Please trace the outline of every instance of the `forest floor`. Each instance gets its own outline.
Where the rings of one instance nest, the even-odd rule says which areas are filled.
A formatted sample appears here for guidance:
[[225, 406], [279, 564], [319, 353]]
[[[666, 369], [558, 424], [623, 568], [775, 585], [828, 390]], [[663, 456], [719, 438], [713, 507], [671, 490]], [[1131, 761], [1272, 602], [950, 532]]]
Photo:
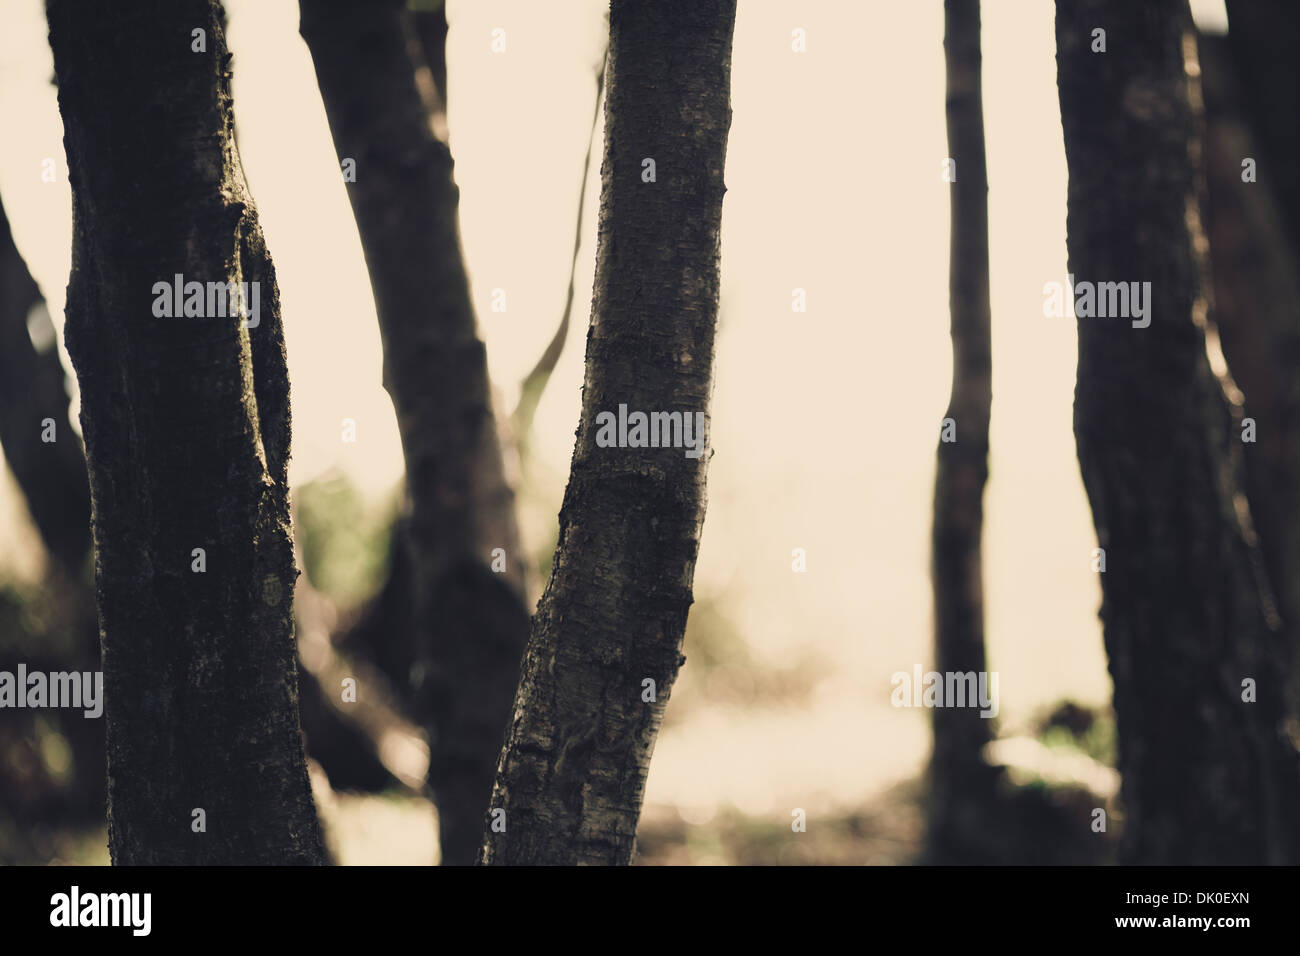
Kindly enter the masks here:
[[[638, 832], [637, 866], [778, 865], [888, 866], [924, 863], [925, 817], [921, 781], [913, 780], [891, 787], [869, 806], [823, 819], [808, 818], [803, 831], [795, 831], [789, 821], [747, 815], [734, 808], [722, 807], [705, 814], [663, 805], [646, 806]], [[1096, 797], [1080, 788], [1007, 785], [997, 806], [985, 815], [972, 839], [972, 859], [948, 861], [1031, 865], [1104, 864], [1114, 862], [1114, 833], [1094, 833], [1088, 824]], [[436, 815], [431, 804], [422, 798], [403, 795], [330, 794], [320, 804], [333, 857], [341, 865], [427, 865], [437, 855]], [[105, 865], [109, 862], [104, 828], [81, 831], [52, 831], [37, 838], [40, 856], [56, 865]]]
[[[930, 746], [929, 716], [923, 710], [893, 707], [887, 676], [898, 660], [924, 660], [923, 655], [811, 625], [801, 641], [773, 651], [753, 636], [752, 623], [733, 620], [749, 603], [703, 595], [692, 610], [688, 640], [690, 663], [673, 689], [673, 700], [656, 749], [638, 836], [638, 865], [903, 865], [925, 861], [924, 769]], [[1073, 703], [1058, 682], [1039, 675], [1006, 684], [1033, 687], [1041, 702], [1008, 696], [1008, 702], [987, 757], [1007, 769], [993, 804], [972, 813], [959, 862], [1002, 864], [1101, 864], [1113, 859], [1115, 822], [1108, 820], [1110, 833], [1094, 831], [1098, 809], [1112, 816], [1116, 789], [1114, 723], [1108, 707]], [[357, 607], [382, 581], [388, 512], [367, 512], [345, 485], [327, 483], [299, 490], [300, 536], [311, 581], [341, 607]], [[314, 790], [333, 856], [342, 865], [427, 865], [437, 858], [437, 818], [432, 803], [410, 791], [371, 795], [337, 792], [315, 771]], [[104, 827], [77, 829], [39, 827], [0, 799], [0, 862], [108, 864]], [[8, 569], [9, 586], [0, 586], [0, 648], [19, 659], [49, 644], [48, 604], [36, 570]], [[53, 731], [16, 749], [0, 738], [0, 783], [36, 795], [32, 766], [55, 778], [69, 770], [68, 750]], [[805, 819], [802, 831], [791, 827], [800, 808]], [[102, 786], [102, 763], [95, 763], [95, 786]]]

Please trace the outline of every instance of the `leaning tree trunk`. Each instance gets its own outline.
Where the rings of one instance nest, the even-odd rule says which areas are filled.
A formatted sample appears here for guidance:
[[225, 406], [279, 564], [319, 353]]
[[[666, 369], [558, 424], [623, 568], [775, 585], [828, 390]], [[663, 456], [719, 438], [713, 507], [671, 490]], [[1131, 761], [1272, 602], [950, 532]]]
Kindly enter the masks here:
[[[74, 203], [73, 269], [68, 291], [66, 342], [79, 378], [92, 503], [106, 703], [110, 851], [117, 864], [320, 863], [325, 859], [300, 737], [291, 607], [295, 579], [286, 476], [289, 442], [288, 384], [275, 278], [231, 135], [233, 123], [222, 9], [215, 0], [162, 0], [110, 6], [49, 0], [48, 13]], [[155, 283], [171, 284], [177, 274], [186, 282], [247, 283], [258, 290], [256, 326], [251, 305], [245, 322], [228, 302], [194, 303], [201, 316], [167, 317]]]
[[44, 299], [14, 243], [5, 211], [0, 205], [0, 445], [27, 502], [30, 515], [52, 558], [71, 580], [81, 577], [90, 549], [90, 502], [85, 463], [80, 440], [71, 427], [64, 369], [57, 350], [55, 334]]
[[665, 411], [708, 420], [719, 290], [720, 229], [725, 151], [730, 122], [729, 81], [735, 0], [645, 4], [635, 0], [612, 0], [599, 241], [581, 418], [563, 505], [553, 573], [536, 615], [495, 787], [481, 861], [489, 864], [552, 863], [625, 864], [630, 862], [651, 752], [678, 669], [705, 506], [706, 446], [691, 458], [679, 447], [606, 447], [612, 437], [606, 414]]
[[[40, 622], [49, 629], [41, 643], [41, 661], [27, 653], [28, 670], [99, 671], [100, 655], [95, 607], [87, 563], [91, 548], [89, 487], [81, 439], [72, 429], [64, 368], [58, 354], [55, 331], [43, 297], [14, 243], [4, 209], [0, 205], [0, 443], [51, 561], [47, 582], [51, 600], [58, 608], [57, 620]], [[0, 770], [0, 789], [6, 791], [0, 810], [13, 812], [19, 826], [27, 824], [24, 801], [32, 798], [43, 820], [86, 820], [104, 816], [104, 729], [100, 721], [86, 719], [80, 711], [63, 709], [48, 714], [71, 751], [72, 772], [60, 786], [51, 779], [51, 793], [29, 782], [5, 787], [25, 777], [25, 764], [13, 761]], [[0, 654], [13, 654], [16, 634], [0, 633]], [[34, 716], [22, 733], [37, 751]]]
[[[949, 152], [957, 167], [952, 185], [949, 284], [953, 366], [951, 396], [946, 415], [948, 429], [938, 445], [932, 550], [936, 669], [941, 673], [982, 673], [986, 669], [981, 542], [991, 400], [991, 368], [987, 180], [982, 110], [979, 0], [945, 0], [946, 109]], [[981, 754], [991, 738], [990, 723], [972, 701], [969, 706], [936, 708], [933, 713], [934, 749], [930, 769], [929, 847], [936, 860], [960, 861], [967, 838], [988, 829], [986, 811], [992, 801], [995, 776]]]
[[[1129, 862], [1152, 864], [1296, 862], [1300, 764], [1282, 729], [1286, 647], [1269, 612], [1266, 582], [1235, 503], [1240, 499], [1234, 418], [1206, 354], [1197, 215], [1198, 92], [1183, 59], [1194, 46], [1187, 3], [1134, 4], [1123, 0], [1057, 0], [1058, 90], [1069, 170], [1068, 211], [1069, 271], [1081, 282], [1150, 282], [1146, 318], [1079, 316], [1075, 430], [1082, 474], [1105, 559], [1102, 616], [1117, 713], [1125, 825], [1120, 854]], [[1108, 51], [1092, 53], [1095, 28], [1106, 30]]]
[[[301, 0], [301, 32], [309, 46], [339, 157], [356, 161], [356, 179], [347, 186], [372, 281], [384, 346], [384, 381], [394, 403], [406, 461], [409, 517], [402, 522], [413, 594], [415, 696], [431, 742], [429, 782], [439, 813], [443, 862], [473, 863], [528, 630], [524, 575], [511, 487], [506, 482], [491, 400], [485, 349], [478, 336], [458, 234], [458, 194], [450, 150], [432, 131], [442, 97], [422, 98], [420, 80], [427, 67], [401, 0]], [[504, 552], [504, 572], [494, 574], [494, 549]]]

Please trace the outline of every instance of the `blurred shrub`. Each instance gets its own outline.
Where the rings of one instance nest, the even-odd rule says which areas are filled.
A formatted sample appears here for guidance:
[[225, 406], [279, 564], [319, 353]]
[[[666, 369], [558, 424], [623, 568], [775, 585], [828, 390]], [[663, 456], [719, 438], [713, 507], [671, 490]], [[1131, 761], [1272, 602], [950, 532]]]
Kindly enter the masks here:
[[306, 573], [313, 586], [328, 596], [341, 608], [353, 608], [376, 593], [388, 571], [388, 544], [397, 509], [398, 495], [393, 493], [380, 502], [367, 502], [355, 485], [342, 472], [332, 472], [295, 489], [296, 532]]

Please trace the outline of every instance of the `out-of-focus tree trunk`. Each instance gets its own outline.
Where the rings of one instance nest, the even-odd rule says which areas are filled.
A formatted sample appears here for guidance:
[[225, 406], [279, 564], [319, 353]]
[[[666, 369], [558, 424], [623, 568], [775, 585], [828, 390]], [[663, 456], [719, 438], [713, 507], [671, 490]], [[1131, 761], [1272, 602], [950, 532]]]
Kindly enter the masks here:
[[[251, 864], [324, 862], [324, 851], [308, 781], [299, 722], [292, 616], [295, 577], [286, 474], [290, 435], [287, 378], [276, 280], [233, 142], [229, 68], [220, 4], [212, 0], [157, 0], [112, 6], [50, 0], [47, 7], [74, 205], [73, 269], [68, 290], [66, 338], [82, 391], [82, 421], [90, 479], [106, 706], [110, 851], [116, 864]], [[257, 324], [248, 328], [228, 302], [201, 317], [158, 316], [155, 283], [187, 282], [258, 283]]]
[[0, 445], [27, 502], [29, 512], [52, 558], [72, 580], [80, 577], [90, 550], [90, 504], [87, 474], [80, 439], [70, 426], [68, 394], [53, 327], [43, 298], [14, 243], [4, 209], [0, 205]]
[[[1231, 408], [1206, 354], [1197, 196], [1201, 136], [1197, 116], [1198, 87], [1184, 65], [1195, 44], [1187, 3], [1134, 4], [1123, 0], [1058, 0], [1056, 25], [1059, 94], [1069, 175], [1068, 212], [1069, 272], [1081, 282], [1150, 282], [1145, 327], [1133, 327], [1133, 317], [1080, 317], [1075, 427], [1081, 471], [1106, 561], [1101, 614], [1114, 689], [1125, 822], [1121, 853], [1126, 862], [1149, 864], [1295, 863], [1298, 857], [1297, 809], [1300, 805], [1300, 761], [1283, 728], [1286, 643], [1268, 611], [1267, 583], [1240, 513], [1239, 442]], [[1106, 30], [1108, 51], [1092, 53], [1096, 27]]]
[[[511, 725], [498, 770], [481, 862], [492, 864], [625, 864], [630, 862], [651, 753], [678, 668], [705, 508], [706, 446], [696, 459], [679, 447], [600, 447], [597, 441], [601, 413], [668, 411], [708, 417], [717, 318], [723, 172], [730, 119], [730, 62], [736, 0], [647, 3], [612, 0], [598, 251], [581, 418], [562, 510], [553, 573], [534, 620]], [[647, 158], [654, 161], [655, 181], [648, 181]]]
[[[987, 180], [982, 109], [979, 0], [945, 0], [945, 47], [947, 74], [946, 111], [950, 158], [956, 160], [956, 180], [951, 185], [951, 221], [949, 283], [953, 366], [951, 396], [946, 414], [957, 440], [938, 442], [932, 549], [936, 671], [980, 674], [986, 670], [981, 542], [991, 400], [991, 367]], [[963, 835], [987, 830], [985, 813], [992, 798], [996, 776], [981, 755], [991, 738], [990, 722], [974, 700], [963, 707], [947, 706], [933, 710], [934, 750], [930, 766], [929, 848], [937, 860], [961, 861]]]
[[[1300, 71], [1293, 52], [1300, 43], [1300, 4], [1262, 0], [1249, 4], [1229, 3], [1230, 37], [1202, 36], [1200, 46], [1206, 118], [1207, 229], [1214, 287], [1213, 317], [1227, 361], [1244, 397], [1244, 415], [1254, 420], [1255, 442], [1244, 444], [1248, 496], [1260, 547], [1293, 651], [1292, 697], [1300, 697], [1300, 374], [1300, 193], [1292, 167], [1300, 141], [1295, 112], [1300, 108]], [[1244, 181], [1243, 160], [1254, 160], [1253, 181]]]
[[[409, 562], [414, 631], [414, 694], [431, 742], [429, 781], [439, 812], [443, 861], [459, 865], [474, 862], [496, 761], [512, 701], [528, 627], [523, 559], [491, 401], [485, 349], [478, 335], [457, 231], [458, 194], [450, 150], [434, 131], [436, 105], [427, 97], [430, 76], [401, 0], [301, 0], [301, 30], [310, 50], [339, 157], [356, 160], [356, 181], [347, 184], [374, 290], [384, 349], [384, 383], [394, 402], [406, 461], [409, 514], [400, 525]], [[505, 557], [504, 574], [491, 569], [495, 548]]]
[[[401, 714], [388, 681], [367, 659], [347, 658], [338, 652], [330, 635], [336, 613], [329, 599], [317, 591], [304, 573], [297, 585], [294, 607], [300, 659], [300, 685], [302, 720], [308, 755], [318, 763], [327, 776], [332, 789], [376, 793], [400, 787], [419, 793], [425, 788], [428, 757], [424, 736]], [[359, 693], [345, 700], [341, 692], [347, 679], [354, 680]]]
[[1269, 184], [1278, 202], [1278, 211], [1294, 248], [1300, 248], [1300, 178], [1294, 175], [1295, 158], [1300, 150], [1300, 82], [1295, 54], [1300, 38], [1300, 5], [1288, 0], [1226, 0], [1229, 24], [1228, 43], [1242, 94], [1242, 106], [1258, 139], [1264, 159], [1259, 164], [1259, 179]]
[[[13, 606], [0, 609], [0, 616], [14, 618], [0, 623], [0, 659], [25, 661], [30, 671], [96, 671], [101, 666], [94, 603], [87, 562], [91, 547], [89, 488], [81, 440], [71, 426], [65, 374], [45, 300], [14, 243], [4, 209], [0, 205], [0, 443], [51, 560], [47, 599], [55, 615], [33, 614], [30, 607]], [[62, 709], [46, 713], [70, 747], [71, 765], [66, 773], [48, 773], [36, 730], [36, 711], [10, 715], [4, 736], [24, 757], [16, 758], [0, 743], [0, 814], [8, 813], [19, 828], [39, 819], [42, 823], [81, 822], [104, 815], [104, 732], [102, 722], [76, 710]], [[36, 647], [25, 646], [24, 638], [39, 637]]]

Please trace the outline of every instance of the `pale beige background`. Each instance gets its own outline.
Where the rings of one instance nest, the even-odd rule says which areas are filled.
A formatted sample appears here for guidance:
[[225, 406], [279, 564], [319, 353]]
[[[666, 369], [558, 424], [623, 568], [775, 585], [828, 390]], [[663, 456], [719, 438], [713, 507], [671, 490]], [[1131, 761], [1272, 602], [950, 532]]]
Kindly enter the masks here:
[[[741, 0], [736, 28], [723, 247], [723, 299], [713, 415], [709, 505], [696, 591], [729, 619], [759, 670], [814, 674], [808, 694], [762, 710], [732, 706], [687, 664], [653, 762], [648, 798], [704, 821], [719, 803], [786, 820], [793, 805], [814, 813], [856, 804], [922, 765], [929, 745], [926, 713], [889, 707], [889, 675], [931, 658], [927, 554], [935, 446], [950, 376], [947, 330], [948, 187], [939, 174], [945, 156], [942, 3]], [[1076, 339], [1072, 320], [1042, 317], [1042, 284], [1065, 276], [1065, 169], [1055, 87], [1053, 4], [1047, 0], [990, 0], [984, 4], [985, 107], [989, 170], [995, 391], [985, 547], [991, 668], [1001, 672], [1002, 722], [1012, 729], [1038, 707], [1066, 695], [1097, 704], [1110, 693], [1096, 615], [1100, 588], [1090, 565], [1094, 537], [1075, 459], [1070, 420]], [[468, 262], [496, 384], [505, 405], [553, 332], [562, 305], [603, 25], [600, 2], [455, 2], [449, 2], [450, 120]], [[341, 467], [376, 498], [399, 480], [402, 464], [390, 402], [380, 386], [380, 345], [364, 263], [292, 0], [229, 0], [239, 142], [281, 281], [294, 407], [294, 482]], [[70, 238], [70, 199], [40, 0], [6, 0], [0, 47], [0, 190], [17, 239], [61, 327]], [[530, 493], [525, 525], [535, 545], [553, 534], [576, 423], [593, 260], [598, 176], [589, 190], [574, 328], [535, 423], [544, 479]], [[7, 477], [0, 501], [0, 561], [30, 574], [33, 540]], [[1203, 23], [1223, 23], [1222, 0], [1194, 4]], [[339, 440], [343, 417], [358, 420], [358, 443]], [[793, 547], [807, 549], [808, 573], [791, 573]], [[56, 159], [58, 182], [39, 181], [43, 158]], [[492, 28], [506, 29], [507, 52], [490, 52]], [[808, 312], [790, 311], [794, 288], [807, 289]], [[807, 30], [807, 53], [791, 52], [792, 29]], [[507, 312], [490, 312], [492, 289], [506, 289]]]

